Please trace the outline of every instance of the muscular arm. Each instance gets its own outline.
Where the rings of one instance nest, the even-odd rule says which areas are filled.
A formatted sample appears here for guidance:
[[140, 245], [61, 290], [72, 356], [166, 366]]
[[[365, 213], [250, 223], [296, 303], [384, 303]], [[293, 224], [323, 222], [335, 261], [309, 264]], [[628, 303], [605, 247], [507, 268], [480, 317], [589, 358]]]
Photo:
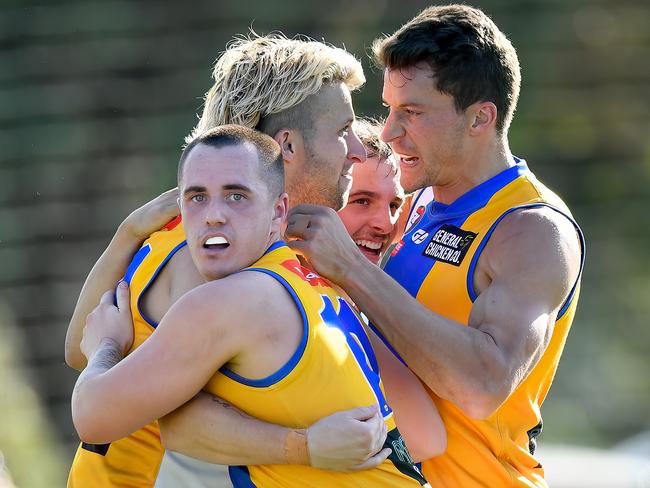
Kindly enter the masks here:
[[529, 210], [511, 214], [500, 223], [479, 261], [479, 271], [486, 275], [486, 283], [473, 307], [468, 327], [440, 316], [426, 309], [385, 273], [362, 258], [328, 211], [302, 205], [289, 216], [288, 234], [305, 240], [292, 242], [291, 246], [306, 254], [319, 272], [341, 285], [358, 305], [380, 329], [416, 374], [439, 396], [456, 404], [473, 418], [488, 418], [535, 366], [548, 344], [557, 312], [578, 276], [580, 263], [580, 248], [575, 230], [568, 220], [549, 210], [541, 209]]
[[[106, 350], [82, 343], [82, 348], [91, 358], [89, 365], [79, 379], [73, 394], [73, 421], [83, 441], [95, 443], [109, 442], [126, 435], [184, 403], [199, 390], [219, 367], [236, 354], [237, 345], [248, 344], [252, 336], [240, 330], [238, 335], [232, 334], [233, 328], [225, 326], [205, 327], [209, 320], [225, 315], [217, 312], [236, 302], [241, 293], [222, 280], [199, 288], [188, 293], [167, 313], [151, 338], [125, 359], [112, 367], [130, 345], [130, 339], [117, 341], [122, 347], [114, 347], [112, 364], [104, 361]], [[211, 462], [239, 464], [285, 463], [298, 460], [286, 459], [285, 440], [291, 429], [266, 423], [243, 414], [226, 403], [206, 394], [202, 394], [162, 421], [163, 435], [171, 448]], [[390, 453], [389, 449], [381, 450], [387, 430], [376, 405], [335, 413], [311, 425], [306, 431], [310, 458], [299, 460], [312, 466], [343, 471], [366, 469], [378, 466]], [[111, 323], [117, 323], [117, 328], [132, 334], [131, 318], [128, 312], [128, 297], [121, 295], [125, 284], [118, 288], [119, 314], [111, 299], [106, 299], [90, 317], [84, 339], [95, 337], [94, 342], [101, 343], [103, 335], [117, 335], [110, 331]], [[237, 318], [235, 312], [227, 314], [228, 320], [243, 324], [259, 322], [246, 317]], [[213, 288], [206, 297], [206, 286]], [[250, 309], [239, 309], [244, 313]]]
[[[217, 369], [236, 355], [241, 344], [240, 335], [231, 333], [212, 307], [218, 307], [222, 300], [233, 300], [232, 291], [223, 285], [217, 290], [205, 290], [209, 286], [216, 287], [216, 282], [192, 290], [169, 310], [153, 335], [131, 354], [109, 369], [102, 368], [106, 363], [101, 361], [102, 348], [88, 347], [89, 364], [75, 385], [72, 402], [74, 424], [82, 440], [93, 443], [111, 442], [123, 437], [171, 411], [195, 395]], [[131, 318], [124, 310], [128, 310], [128, 293], [126, 299], [120, 294], [121, 286], [118, 290], [118, 305], [122, 314], [116, 315], [110, 304], [102, 303], [95, 322], [91, 317], [84, 333], [84, 342], [87, 334], [98, 337], [111, 328], [132, 329]]]
[[107, 248], [95, 264], [86, 279], [78, 299], [67, 330], [65, 342], [65, 360], [69, 366], [80, 371], [86, 366], [86, 358], [80, 350], [80, 344], [87, 315], [96, 307], [103, 293], [109, 289], [114, 289], [117, 283], [124, 275], [130, 261], [140, 245], [150, 234], [164, 225], [178, 213], [178, 208], [176, 204], [177, 189], [172, 189], [131, 213], [119, 227]]

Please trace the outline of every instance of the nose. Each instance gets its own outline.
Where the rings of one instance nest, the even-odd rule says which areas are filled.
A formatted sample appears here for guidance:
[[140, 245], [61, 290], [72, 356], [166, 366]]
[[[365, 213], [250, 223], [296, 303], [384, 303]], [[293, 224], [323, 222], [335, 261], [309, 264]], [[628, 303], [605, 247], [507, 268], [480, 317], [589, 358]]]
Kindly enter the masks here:
[[402, 136], [404, 132], [391, 109], [387, 118], [386, 119], [384, 127], [380, 135], [380, 139], [385, 142], [389, 143]]
[[226, 212], [226, 204], [219, 199], [214, 198], [216, 199], [211, 199], [210, 203], [205, 207], [205, 211], [204, 215], [205, 221], [208, 226], [214, 226], [223, 225], [227, 221]]
[[373, 214], [370, 223], [371, 227], [376, 231], [382, 234], [389, 234], [394, 230], [395, 220], [391, 213], [391, 208], [377, 208]]
[[365, 162], [366, 158], [366, 152], [365, 148], [363, 144], [357, 135], [354, 131], [350, 129], [347, 142], [348, 144], [348, 149], [347, 158], [354, 163], [361, 163]]

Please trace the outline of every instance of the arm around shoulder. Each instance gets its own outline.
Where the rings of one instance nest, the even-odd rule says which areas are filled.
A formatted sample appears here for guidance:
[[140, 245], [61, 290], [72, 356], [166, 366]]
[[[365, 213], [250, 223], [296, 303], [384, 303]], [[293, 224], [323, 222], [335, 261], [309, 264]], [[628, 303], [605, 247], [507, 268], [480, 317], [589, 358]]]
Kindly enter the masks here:
[[163, 193], [143, 206], [135, 210], [121, 223], [107, 248], [94, 265], [86, 279], [76, 304], [67, 330], [65, 342], [65, 359], [67, 364], [74, 369], [81, 370], [86, 366], [87, 362], [79, 347], [87, 315], [97, 306], [103, 293], [110, 289], [114, 289], [117, 283], [124, 275], [133, 255], [141, 244], [149, 235], [163, 226], [179, 213], [176, 202], [177, 188]]

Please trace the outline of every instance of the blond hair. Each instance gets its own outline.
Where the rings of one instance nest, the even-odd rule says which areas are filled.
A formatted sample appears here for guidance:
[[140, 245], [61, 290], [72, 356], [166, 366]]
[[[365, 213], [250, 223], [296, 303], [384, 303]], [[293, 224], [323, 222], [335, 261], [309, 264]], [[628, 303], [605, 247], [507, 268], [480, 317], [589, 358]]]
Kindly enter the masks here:
[[203, 112], [198, 124], [186, 139], [188, 143], [195, 137], [214, 127], [225, 124], [237, 124], [252, 128], [259, 128], [268, 133], [272, 127], [261, 127], [263, 121], [271, 115], [279, 114], [297, 106], [316, 93], [327, 83], [342, 82], [352, 91], [364, 84], [365, 80], [361, 63], [345, 50], [312, 40], [290, 39], [279, 33], [259, 37], [253, 33], [249, 37], [234, 40], [217, 60], [213, 72], [214, 84], [206, 94]]
[[357, 117], [354, 122], [353, 129], [367, 150], [367, 157], [369, 158], [377, 156], [381, 159], [385, 159], [392, 155], [392, 151], [389, 145], [380, 139], [381, 133], [385, 124], [385, 120], [379, 120], [369, 117]]

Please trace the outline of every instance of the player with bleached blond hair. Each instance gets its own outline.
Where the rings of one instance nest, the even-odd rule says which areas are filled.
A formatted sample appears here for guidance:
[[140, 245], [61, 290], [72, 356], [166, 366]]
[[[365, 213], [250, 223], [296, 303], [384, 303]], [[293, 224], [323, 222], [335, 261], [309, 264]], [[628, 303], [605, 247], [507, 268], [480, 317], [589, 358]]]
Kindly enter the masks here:
[[[350, 188], [352, 164], [365, 161], [365, 150], [352, 129], [354, 118], [350, 92], [363, 84], [364, 78], [360, 63], [346, 51], [319, 42], [291, 39], [275, 35], [235, 40], [216, 63], [213, 75], [216, 82], [207, 94], [202, 116], [188, 141], [207, 128], [228, 123], [236, 123], [258, 129], [273, 137], [280, 147], [291, 204], [318, 203], [338, 210], [344, 205]], [[295, 429], [265, 423], [249, 417], [215, 397], [201, 394], [161, 422], [166, 443], [171, 448], [193, 456], [224, 464], [308, 464], [314, 467], [348, 471], [374, 467], [382, 463], [391, 450], [382, 448], [387, 433], [377, 405], [336, 413], [307, 428], [301, 459], [287, 458], [287, 445], [295, 436]], [[113, 240], [87, 278], [69, 327], [66, 343], [66, 361], [77, 369], [85, 368], [86, 360], [79, 348], [85, 319], [105, 290], [114, 287], [121, 276], [129, 283], [135, 334], [131, 352], [148, 338], [171, 305], [187, 291], [204, 282], [192, 263], [182, 226], [177, 220], [150, 236], [152, 214], [159, 229], [177, 212], [173, 190], [131, 214], [119, 228]], [[68, 486], [153, 486], [163, 453], [158, 423], [154, 422], [140, 431], [111, 444], [106, 452], [98, 452], [94, 446], [80, 446], [72, 468]], [[423, 394], [424, 409], [432, 404]], [[389, 394], [392, 385], [385, 384]]]

